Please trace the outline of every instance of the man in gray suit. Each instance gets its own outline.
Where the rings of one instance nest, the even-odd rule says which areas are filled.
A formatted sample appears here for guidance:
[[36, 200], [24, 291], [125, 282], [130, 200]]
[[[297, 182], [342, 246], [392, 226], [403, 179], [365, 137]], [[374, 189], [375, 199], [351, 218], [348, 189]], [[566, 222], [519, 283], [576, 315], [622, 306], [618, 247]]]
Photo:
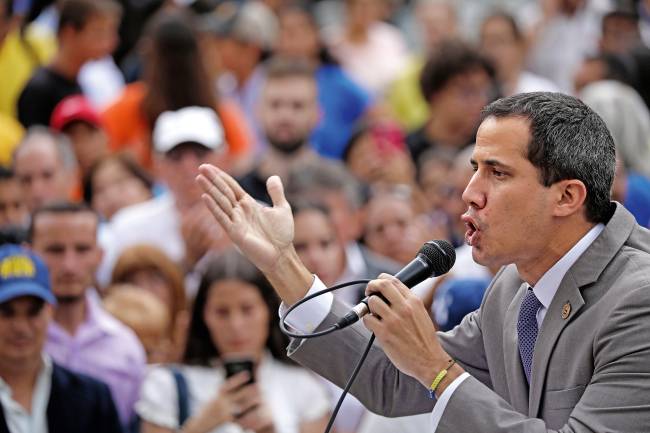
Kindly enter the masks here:
[[[372, 313], [362, 323], [319, 339], [291, 342], [291, 357], [338, 384], [345, 384], [371, 330], [380, 344], [373, 347], [352, 391], [370, 410], [390, 417], [432, 412], [432, 431], [541, 432], [638, 432], [650, 429], [650, 232], [638, 226], [629, 212], [609, 199], [615, 164], [614, 142], [601, 119], [578, 99], [555, 93], [530, 93], [504, 98], [486, 107], [471, 162], [475, 171], [462, 197], [469, 207], [463, 218], [467, 226], [466, 241], [472, 246], [474, 259], [481, 264], [502, 267], [487, 290], [480, 309], [466, 317], [460, 325], [448, 333], [437, 333], [420, 301], [393, 277], [382, 275], [367, 286], [367, 293], [382, 293], [389, 303], [373, 296], [369, 302]], [[291, 213], [277, 176], [266, 182], [274, 207], [265, 209], [255, 203], [230, 177], [211, 166], [203, 166], [198, 180], [206, 192], [204, 201], [238, 247], [265, 273], [286, 304], [294, 303], [323, 285], [300, 264], [292, 245], [293, 227]], [[328, 328], [346, 310], [325, 296], [300, 312], [291, 324], [305, 331]], [[427, 398], [427, 388], [433, 388], [434, 399]]]

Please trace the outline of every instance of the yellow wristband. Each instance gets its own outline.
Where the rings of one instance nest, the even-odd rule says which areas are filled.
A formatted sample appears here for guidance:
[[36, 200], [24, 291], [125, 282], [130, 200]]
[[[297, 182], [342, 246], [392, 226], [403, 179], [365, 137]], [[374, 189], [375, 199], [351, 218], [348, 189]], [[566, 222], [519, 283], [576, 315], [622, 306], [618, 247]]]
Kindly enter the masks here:
[[429, 389], [430, 395], [433, 396], [437, 388], [447, 374], [449, 370], [456, 362], [456, 360], [452, 359], [449, 363], [447, 367], [439, 372], [432, 383]]

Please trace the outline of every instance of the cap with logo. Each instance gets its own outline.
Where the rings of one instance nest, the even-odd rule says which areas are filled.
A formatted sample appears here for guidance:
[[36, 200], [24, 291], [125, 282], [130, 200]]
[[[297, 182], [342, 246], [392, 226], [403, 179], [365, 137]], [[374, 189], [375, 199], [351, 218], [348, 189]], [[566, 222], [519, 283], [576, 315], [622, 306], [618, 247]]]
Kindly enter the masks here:
[[42, 260], [35, 254], [31, 251], [23, 247], [11, 244], [0, 245], [0, 304], [22, 296], [32, 296], [40, 298], [49, 303], [54, 304], [56, 301], [51, 289], [48, 269]]

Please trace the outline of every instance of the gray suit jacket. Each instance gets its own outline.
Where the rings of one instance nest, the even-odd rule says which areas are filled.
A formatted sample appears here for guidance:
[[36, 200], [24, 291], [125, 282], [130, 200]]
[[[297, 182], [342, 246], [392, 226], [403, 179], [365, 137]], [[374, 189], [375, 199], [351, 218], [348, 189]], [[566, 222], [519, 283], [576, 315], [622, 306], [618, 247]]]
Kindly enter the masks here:
[[[601, 234], [566, 274], [548, 310], [539, 332], [534, 355], [530, 390], [527, 384], [518, 353], [516, 325], [519, 307], [526, 288], [513, 265], [505, 267], [499, 272], [486, 292], [480, 309], [465, 317], [461, 324], [450, 332], [438, 334], [444, 349], [472, 375], [453, 392], [436, 431], [453, 433], [478, 431], [493, 432], [650, 432], [650, 253], [650, 232], [640, 227], [629, 212], [617, 203], [615, 213]], [[428, 399], [426, 389], [414, 379], [398, 371], [376, 343], [351, 390], [372, 412], [388, 416], [404, 416], [431, 411], [435, 402]], [[368, 331], [360, 323], [322, 338], [292, 342], [289, 349], [292, 358], [341, 386], [345, 384], [369, 337]], [[344, 312], [336, 303], [321, 329], [331, 324]], [[570, 314], [563, 319], [562, 309], [568, 302], [571, 306]]]

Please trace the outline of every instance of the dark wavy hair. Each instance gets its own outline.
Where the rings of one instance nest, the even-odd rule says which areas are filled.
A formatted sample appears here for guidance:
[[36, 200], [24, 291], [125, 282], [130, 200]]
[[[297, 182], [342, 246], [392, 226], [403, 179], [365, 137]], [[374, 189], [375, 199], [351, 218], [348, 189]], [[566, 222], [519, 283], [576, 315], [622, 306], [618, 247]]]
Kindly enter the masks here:
[[204, 312], [209, 292], [214, 284], [223, 280], [238, 280], [256, 287], [259, 291], [269, 311], [268, 336], [266, 343], [267, 348], [274, 358], [287, 363], [291, 363], [286, 354], [286, 348], [289, 339], [281, 333], [278, 323], [277, 313], [280, 301], [273, 288], [260, 271], [249, 261], [235, 250], [230, 250], [217, 258], [208, 265], [207, 270], [203, 276], [193, 305], [186, 347], [182, 359], [183, 364], [208, 366], [221, 356], [213, 341], [208, 328], [204, 320]]
[[318, 35], [319, 44], [318, 59], [322, 65], [339, 65], [338, 60], [332, 55], [323, 41], [319, 31], [319, 27], [315, 15], [313, 3], [311, 2], [299, 0], [295, 0], [282, 6], [277, 15], [280, 19], [284, 14], [297, 13], [304, 15], [308, 20], [310, 24], [316, 31]]
[[430, 101], [433, 95], [439, 91], [451, 80], [460, 75], [477, 70], [483, 70], [493, 80], [495, 76], [495, 71], [493, 66], [490, 61], [478, 52], [475, 48], [463, 41], [451, 39], [443, 42], [438, 49], [431, 54], [425, 64], [420, 74], [419, 85], [421, 94], [426, 101]]
[[169, 11], [163, 10], [155, 15], [147, 25], [144, 38], [149, 42], [149, 49], [143, 78], [149, 88], [142, 103], [142, 109], [149, 125], [153, 126], [159, 115], [165, 111], [173, 111], [190, 106], [214, 108], [217, 102], [216, 92], [212, 89], [211, 82], [201, 56], [198, 37], [196, 17], [190, 11]]

